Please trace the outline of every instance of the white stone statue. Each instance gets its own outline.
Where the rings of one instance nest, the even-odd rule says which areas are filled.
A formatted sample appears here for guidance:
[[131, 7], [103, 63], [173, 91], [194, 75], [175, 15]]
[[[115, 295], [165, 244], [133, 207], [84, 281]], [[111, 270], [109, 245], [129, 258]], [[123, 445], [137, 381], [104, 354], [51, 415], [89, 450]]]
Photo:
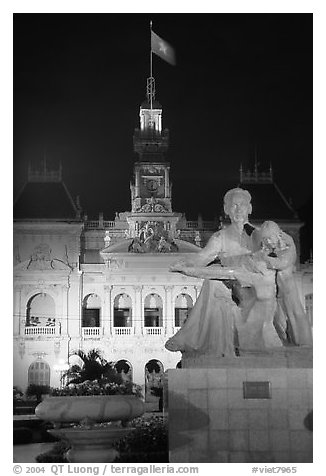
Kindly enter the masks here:
[[[260, 350], [281, 347], [286, 337], [285, 323], [289, 323], [292, 331], [292, 343], [311, 345], [311, 331], [308, 321], [300, 308], [299, 299], [294, 290], [294, 280], [292, 271], [295, 260], [295, 247], [292, 238], [267, 221], [259, 230], [248, 224], [248, 216], [252, 210], [250, 193], [237, 187], [227, 192], [224, 198], [224, 209], [231, 221], [230, 225], [214, 233], [205, 247], [195, 257], [175, 263], [169, 270], [192, 276], [203, 278], [204, 282], [199, 296], [187, 320], [182, 327], [166, 344], [166, 348], [171, 351], [180, 351], [190, 354], [212, 354], [218, 356], [229, 356], [235, 354], [235, 347], [245, 350]], [[284, 332], [277, 332], [274, 323], [275, 317], [279, 329]], [[221, 264], [211, 264], [217, 257]]]

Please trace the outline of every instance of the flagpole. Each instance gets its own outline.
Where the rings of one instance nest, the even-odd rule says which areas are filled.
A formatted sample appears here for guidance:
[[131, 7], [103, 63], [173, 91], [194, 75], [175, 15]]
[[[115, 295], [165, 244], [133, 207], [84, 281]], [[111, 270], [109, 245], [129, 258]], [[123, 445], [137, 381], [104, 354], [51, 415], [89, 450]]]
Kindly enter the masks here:
[[152, 79], [153, 75], [152, 68], [153, 70], [152, 51], [152, 20], [150, 20], [150, 26], [151, 40], [150, 59], [150, 76], [151, 86], [150, 95], [150, 99], [151, 111], [152, 109], [152, 95], [153, 97], [152, 90]]

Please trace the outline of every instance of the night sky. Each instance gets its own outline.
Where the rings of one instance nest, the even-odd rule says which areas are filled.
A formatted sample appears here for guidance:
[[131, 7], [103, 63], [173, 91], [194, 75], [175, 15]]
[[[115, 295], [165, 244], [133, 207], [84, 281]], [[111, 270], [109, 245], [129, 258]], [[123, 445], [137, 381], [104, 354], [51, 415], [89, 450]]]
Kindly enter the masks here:
[[156, 99], [163, 105], [163, 127], [170, 129], [170, 147], [167, 157], [171, 164], [174, 211], [185, 212], [188, 219], [194, 219], [200, 212], [206, 220], [213, 219], [221, 205], [221, 198], [228, 187], [238, 183], [240, 166], [253, 169], [255, 153], [261, 170], [267, 170], [272, 162], [275, 181], [286, 197], [292, 197], [293, 205], [304, 217], [311, 216], [312, 173], [312, 14], [132, 14], [14, 14], [14, 190], [15, 196], [26, 180], [28, 162], [40, 168], [45, 150], [48, 166], [55, 169], [62, 161], [64, 181], [74, 197], [80, 194], [81, 204], [91, 217], [103, 210], [105, 219], [113, 219], [115, 211], [130, 210], [130, 181], [136, 156], [133, 151], [133, 131], [139, 124], [139, 107], [145, 98], [146, 79], [149, 75], [150, 41], [149, 21], [153, 20], [153, 30], [175, 48], [178, 65], [172, 66], [157, 57], [153, 57], [153, 74], [156, 80]]

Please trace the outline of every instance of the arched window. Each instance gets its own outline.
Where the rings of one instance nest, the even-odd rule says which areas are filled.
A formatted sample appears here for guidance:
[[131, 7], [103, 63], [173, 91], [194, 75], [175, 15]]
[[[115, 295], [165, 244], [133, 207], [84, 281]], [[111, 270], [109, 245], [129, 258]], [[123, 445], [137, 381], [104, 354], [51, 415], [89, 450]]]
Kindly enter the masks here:
[[175, 301], [175, 324], [174, 322], [175, 327], [181, 327], [187, 319], [190, 312], [193, 306], [193, 302], [191, 297], [187, 294], [183, 293], [178, 295]]
[[55, 327], [55, 303], [52, 297], [45, 293], [40, 293], [33, 296], [28, 302], [26, 312], [26, 327]]
[[97, 294], [90, 294], [84, 298], [82, 310], [82, 327], [100, 327], [101, 300]]
[[42, 360], [41, 360], [33, 362], [29, 367], [28, 372], [28, 384], [43, 385], [50, 385], [50, 367], [48, 363]]
[[114, 327], [132, 327], [132, 302], [130, 296], [124, 293], [123, 293], [116, 296], [114, 300]]
[[311, 326], [313, 326], [313, 294], [311, 293], [306, 295], [305, 296], [305, 310]]
[[144, 323], [145, 327], [162, 327], [163, 325], [162, 314], [163, 316], [163, 303], [162, 298], [157, 294], [153, 293], [145, 297], [144, 310]]
[[115, 366], [114, 366], [116, 370], [121, 376], [123, 381], [128, 381], [132, 382], [132, 377], [133, 379], [132, 372], [132, 366], [130, 362], [126, 360], [120, 360], [116, 362]]

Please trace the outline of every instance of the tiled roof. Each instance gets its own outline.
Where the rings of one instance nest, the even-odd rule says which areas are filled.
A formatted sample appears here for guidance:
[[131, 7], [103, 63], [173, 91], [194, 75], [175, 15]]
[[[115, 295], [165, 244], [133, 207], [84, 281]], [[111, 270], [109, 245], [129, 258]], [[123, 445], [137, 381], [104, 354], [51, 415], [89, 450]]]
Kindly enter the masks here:
[[249, 191], [252, 197], [253, 211], [251, 215], [251, 219], [262, 220], [292, 220], [297, 219], [295, 211], [285, 198], [275, 183], [244, 183], [239, 185], [240, 187]]
[[27, 182], [14, 205], [14, 212], [13, 210], [14, 219], [48, 219], [71, 220], [76, 219], [77, 209], [68, 191], [63, 182]]
[[298, 219], [294, 210], [287, 201], [275, 183], [271, 182], [263, 183], [240, 183], [236, 181], [226, 180], [216, 180], [208, 178], [205, 180], [179, 180], [177, 179], [173, 180], [172, 199], [173, 211], [185, 213], [188, 220], [196, 220], [198, 215], [201, 214], [205, 220], [211, 220], [215, 217], [224, 216], [223, 203], [224, 194], [230, 189], [238, 187], [249, 191], [252, 197], [252, 205], [253, 211], [250, 217], [253, 220], [265, 220], [267, 219], [279, 221], [296, 220]]

